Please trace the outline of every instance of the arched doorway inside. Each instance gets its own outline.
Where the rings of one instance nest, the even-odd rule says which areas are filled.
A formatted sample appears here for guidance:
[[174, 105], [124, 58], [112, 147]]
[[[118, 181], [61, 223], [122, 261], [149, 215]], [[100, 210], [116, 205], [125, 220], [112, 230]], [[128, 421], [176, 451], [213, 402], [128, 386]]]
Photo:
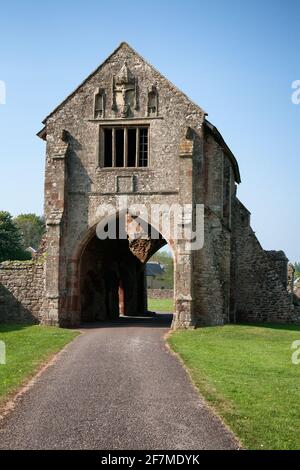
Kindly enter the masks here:
[[107, 320], [114, 320], [122, 316], [128, 316], [133, 317], [147, 314], [147, 290], [146, 263], [154, 253], [168, 242], [157, 232], [153, 239], [154, 228], [144, 222], [142, 229], [144, 234], [141, 238], [140, 223], [136, 226], [136, 233], [130, 232], [126, 238], [119, 236], [119, 224], [122, 217], [128, 218], [128, 214], [116, 216], [116, 234], [115, 238], [98, 239], [96, 227], [83, 248], [80, 260], [79, 272], [80, 282], [80, 322], [91, 322]]

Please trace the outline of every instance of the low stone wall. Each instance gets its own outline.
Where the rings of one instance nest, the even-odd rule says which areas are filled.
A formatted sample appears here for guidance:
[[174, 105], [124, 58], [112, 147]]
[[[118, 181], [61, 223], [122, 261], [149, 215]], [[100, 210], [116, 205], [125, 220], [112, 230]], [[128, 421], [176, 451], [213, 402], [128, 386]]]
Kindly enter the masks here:
[[174, 293], [173, 290], [174, 289], [149, 289], [147, 290], [148, 296], [148, 298], [157, 299], [162, 299], [173, 298]]
[[44, 264], [42, 260], [35, 260], [28, 261], [8, 261], [0, 263], [0, 323], [8, 322], [27, 323], [39, 323], [44, 296]]

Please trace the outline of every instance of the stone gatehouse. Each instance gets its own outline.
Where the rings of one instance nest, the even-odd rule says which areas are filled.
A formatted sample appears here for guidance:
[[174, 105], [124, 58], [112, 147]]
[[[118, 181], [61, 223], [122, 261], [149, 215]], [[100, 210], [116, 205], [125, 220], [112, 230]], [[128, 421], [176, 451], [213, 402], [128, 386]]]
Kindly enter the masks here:
[[[117, 317], [121, 314], [133, 316], [143, 314], [147, 308], [145, 273], [145, 262], [167, 242], [174, 256], [174, 327], [222, 324], [235, 321], [295, 321], [297, 315], [287, 288], [287, 260], [283, 252], [263, 250], [250, 226], [250, 213], [237, 198], [237, 186], [240, 182], [238, 163], [219, 132], [206, 118], [206, 113], [150, 65], [126, 43], [122, 43], [99, 67], [44, 120], [44, 127], [38, 134], [46, 143], [45, 196], [46, 239], [43, 254], [27, 264], [8, 262], [0, 264], [0, 317], [2, 321], [24, 319], [42, 322], [47, 324], [76, 325], [83, 321], [92, 321]], [[143, 204], [149, 210], [155, 204], [191, 206], [189, 223], [193, 224], [197, 203], [204, 208], [204, 246], [197, 250], [189, 249], [184, 239], [167, 237], [160, 225], [136, 223], [134, 231], [127, 230], [140, 214], [113, 210], [125, 197], [130, 207]], [[100, 225], [104, 231], [113, 220], [116, 226], [124, 225], [127, 236], [101, 240], [96, 232]], [[136, 236], [142, 230], [145, 237]], [[104, 213], [103, 206], [110, 208]]]

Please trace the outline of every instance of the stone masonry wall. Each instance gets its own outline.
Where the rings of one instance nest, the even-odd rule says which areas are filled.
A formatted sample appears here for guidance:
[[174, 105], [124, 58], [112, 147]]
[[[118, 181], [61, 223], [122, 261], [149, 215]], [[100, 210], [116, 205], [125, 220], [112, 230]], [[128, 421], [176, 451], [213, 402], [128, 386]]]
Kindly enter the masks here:
[[174, 294], [174, 293], [173, 289], [149, 289], [147, 290], [148, 298], [159, 299], [172, 299]]
[[288, 284], [288, 271], [287, 267], [288, 263], [288, 259], [283, 251], [265, 250], [265, 253], [268, 255], [270, 263], [272, 264], [275, 271], [276, 271], [284, 286], [287, 290]]
[[220, 325], [226, 323], [226, 310], [225, 306], [226, 300], [226, 294], [223, 288], [225, 284], [221, 281], [227, 276], [223, 269], [220, 251], [222, 251], [224, 259], [229, 258], [228, 244], [219, 218], [207, 209], [206, 212], [204, 225], [205, 231], [203, 249], [194, 251], [193, 280], [194, 312], [196, 322], [196, 326], [209, 325]]
[[33, 260], [31, 261], [8, 261], [0, 263], [0, 323], [8, 322], [27, 323], [39, 323], [41, 316], [41, 312], [44, 295], [44, 263], [40, 260]]
[[237, 321], [254, 322], [266, 321], [279, 322], [295, 321], [297, 316], [293, 306], [291, 296], [288, 292], [278, 269], [275, 269], [273, 256], [263, 250], [256, 237], [249, 223], [249, 212], [236, 198], [233, 205], [235, 206], [232, 229], [233, 231], [232, 245], [234, 276], [232, 280], [231, 299], [235, 309], [235, 317]]

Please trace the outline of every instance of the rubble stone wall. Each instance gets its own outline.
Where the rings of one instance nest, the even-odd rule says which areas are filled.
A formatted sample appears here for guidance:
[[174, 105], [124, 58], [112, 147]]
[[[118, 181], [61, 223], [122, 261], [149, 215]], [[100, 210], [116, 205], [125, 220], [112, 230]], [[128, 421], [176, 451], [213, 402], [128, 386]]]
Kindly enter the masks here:
[[[269, 253], [262, 249], [249, 223], [249, 212], [236, 198], [233, 222], [233, 242], [232, 246], [233, 256], [234, 274], [231, 291], [237, 321], [254, 322], [291, 322], [296, 320], [296, 313], [292, 301], [292, 297], [287, 291], [282, 272], [282, 252], [277, 253], [277, 258], [281, 258], [281, 263], [274, 265], [274, 252], [270, 257]], [[287, 262], [285, 268], [287, 272]]]
[[32, 260], [30, 261], [8, 261], [0, 263], [0, 322], [3, 323], [15, 322], [20, 323], [37, 323], [41, 320], [41, 316], [44, 294], [44, 263], [40, 260]]
[[174, 293], [173, 289], [148, 289], [147, 291], [148, 295], [148, 298], [155, 299], [172, 299], [174, 294]]

